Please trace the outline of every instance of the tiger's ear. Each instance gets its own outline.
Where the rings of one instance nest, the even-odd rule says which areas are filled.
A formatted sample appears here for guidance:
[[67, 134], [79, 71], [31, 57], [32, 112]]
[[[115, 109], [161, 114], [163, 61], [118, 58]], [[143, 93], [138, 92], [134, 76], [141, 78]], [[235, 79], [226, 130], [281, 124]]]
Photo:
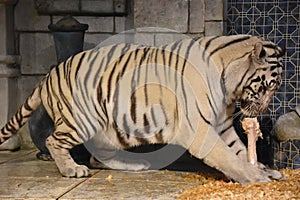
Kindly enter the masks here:
[[266, 56], [266, 52], [263, 47], [263, 44], [261, 42], [257, 42], [254, 46], [254, 50], [253, 55], [257, 60], [260, 60]]

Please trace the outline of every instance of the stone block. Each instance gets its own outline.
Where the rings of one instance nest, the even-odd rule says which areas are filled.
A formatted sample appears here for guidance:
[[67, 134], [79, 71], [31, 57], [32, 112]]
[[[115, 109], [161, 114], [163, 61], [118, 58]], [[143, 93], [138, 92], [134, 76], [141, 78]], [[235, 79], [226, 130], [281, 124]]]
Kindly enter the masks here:
[[162, 27], [171, 29], [180, 32], [187, 32], [188, 28], [188, 1], [178, 0], [174, 0], [171, 2], [168, 0], [153, 0], [149, 1], [135, 1], [134, 10], [134, 27]]
[[186, 39], [191, 38], [190, 36], [186, 34], [174, 33], [158, 33], [154, 35], [155, 41], [155, 46], [160, 46], [172, 43], [173, 42], [183, 39]]
[[[110, 34], [92, 34], [86, 33], [88, 34], [85, 34], [84, 46], [83, 49], [85, 50], [93, 48], [99, 45], [103, 42], [107, 40], [110, 40], [108, 39], [114, 35]], [[111, 41], [110, 44], [114, 44], [112, 42], [114, 41]]]
[[[19, 106], [17, 104], [18, 96], [17, 78], [11, 78], [4, 77], [0, 78], [0, 86], [1, 84], [0, 91], [1, 96], [0, 107], [1, 112], [0, 119], [0, 127], [1, 129], [15, 113], [17, 110]], [[0, 151], [3, 150], [14, 150], [20, 147], [21, 146], [21, 142], [19, 134], [11, 138], [2, 144], [0, 146]]]
[[0, 55], [15, 54], [15, 45], [14, 30], [13, 5], [10, 5], [0, 4]]
[[191, 0], [190, 3], [190, 23], [189, 32], [193, 33], [197, 33], [204, 32], [204, 21], [205, 9], [205, 5], [204, 0]]
[[79, 0], [35, 0], [36, 7], [37, 11], [41, 14], [62, 14], [79, 13], [80, 9], [79, 4]]
[[115, 17], [114, 20], [114, 29], [116, 33], [120, 33], [121, 32], [126, 31], [126, 17]]
[[85, 0], [81, 1], [81, 10], [84, 12], [101, 13], [113, 13], [114, 7], [114, 2], [111, 0], [103, 0], [99, 1], [91, 0]]
[[115, 44], [120, 43], [132, 43], [146, 45], [154, 45], [154, 38], [155, 34], [151, 33], [146, 33], [136, 32], [128, 31], [130, 32], [126, 32], [118, 34], [86, 34], [85, 40], [84, 49], [88, 49], [93, 48], [97, 46], [106, 46]]
[[205, 22], [205, 36], [206, 36], [223, 35], [223, 27], [224, 25], [222, 21], [213, 21], [211, 22]]
[[145, 45], [154, 46], [155, 44], [154, 40], [155, 34], [153, 33], [136, 33], [132, 35], [128, 35], [126, 38], [126, 42], [131, 42], [136, 44]]
[[[26, 76], [22, 75], [18, 80], [18, 92], [19, 96], [18, 101], [18, 105], [22, 105], [25, 101], [27, 97], [31, 94], [33, 90], [42, 79], [44, 76], [39, 75], [33, 76]], [[22, 147], [27, 148], [34, 148], [35, 146], [32, 141], [29, 130], [28, 125], [28, 123], [27, 123], [19, 130], [22, 142]]]
[[20, 36], [20, 54], [22, 58], [21, 67], [21, 74], [46, 74], [49, 70], [51, 66], [57, 64], [55, 49], [53, 38], [51, 33], [21, 33]]
[[110, 33], [114, 32], [114, 18], [112, 17], [77, 17], [76, 19], [81, 23], [88, 24], [89, 26], [87, 32], [94, 33], [99, 33], [101, 32]]
[[18, 80], [18, 90], [17, 90], [19, 95], [17, 104], [20, 106], [21, 105], [25, 102], [26, 98], [31, 94], [33, 90], [38, 84], [42, 79], [44, 76], [45, 75], [27, 76], [22, 75]]
[[15, 8], [15, 27], [17, 31], [48, 31], [48, 25], [49, 25], [51, 21], [50, 16], [42, 16], [38, 14], [36, 9], [35, 8], [34, 1], [32, 0], [21, 0], [23, 1], [18, 1], [18, 3]]
[[205, 0], [205, 6], [206, 4], [205, 13], [205, 19], [206, 21], [211, 20], [223, 20], [223, 1], [217, 0]]
[[101, 15], [108, 14], [118, 14], [122, 15], [126, 14], [126, 5], [127, 1], [125, 0], [97, 0], [99, 1], [91, 0], [81, 0], [81, 12], [86, 13], [93, 13], [98, 15], [101, 14]]
[[7, 53], [6, 50], [6, 31], [7, 33], [6, 28], [6, 17], [5, 6], [4, 4], [0, 4], [0, 25], [1, 23], [0, 30], [0, 36], [1, 34], [0, 41], [0, 56], [1, 54], [5, 54]]
[[8, 119], [10, 119], [17, 109], [18, 108], [17, 103], [18, 95], [17, 97], [18, 92], [17, 87], [17, 79], [15, 78], [10, 78], [2, 77], [4, 78], [0, 78], [0, 86], [1, 84], [0, 91], [1, 96], [0, 107], [1, 112], [0, 119], [0, 125], [1, 127], [6, 123]]

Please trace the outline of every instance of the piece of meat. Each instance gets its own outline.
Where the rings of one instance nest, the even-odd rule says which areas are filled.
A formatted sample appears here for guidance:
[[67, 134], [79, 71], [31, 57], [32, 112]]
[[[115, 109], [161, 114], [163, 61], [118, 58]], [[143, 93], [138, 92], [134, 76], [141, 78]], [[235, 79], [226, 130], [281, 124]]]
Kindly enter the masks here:
[[258, 166], [257, 159], [256, 146], [256, 142], [259, 136], [260, 137], [262, 138], [262, 133], [260, 129], [260, 126], [258, 122], [257, 118], [245, 118], [241, 121], [242, 125], [243, 129], [244, 129], [248, 139], [248, 162], [256, 166]]

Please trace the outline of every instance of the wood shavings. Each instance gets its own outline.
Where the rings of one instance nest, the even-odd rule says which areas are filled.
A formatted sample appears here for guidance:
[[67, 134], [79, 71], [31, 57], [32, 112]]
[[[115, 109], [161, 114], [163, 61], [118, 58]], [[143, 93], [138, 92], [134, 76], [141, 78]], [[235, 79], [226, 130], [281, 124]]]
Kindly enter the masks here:
[[112, 181], [113, 178], [112, 175], [110, 175], [104, 179], [108, 181], [110, 181], [108, 182]]
[[[240, 183], [227, 182], [223, 180], [217, 180], [213, 178], [208, 178], [196, 176], [193, 176], [188, 179], [190, 182], [193, 177], [199, 180], [207, 180], [203, 183], [202, 181], [195, 187], [187, 189], [181, 194], [177, 198], [181, 200], [186, 200], [219, 199], [233, 199], [231, 200], [246, 199], [259, 200], [263, 198], [266, 199], [299, 199], [300, 195], [300, 169], [290, 170], [292, 169], [286, 169], [279, 171], [283, 174], [288, 178], [284, 181], [275, 181], [267, 183], [256, 183], [243, 187]], [[209, 177], [208, 173], [205, 177]]]
[[257, 118], [245, 118], [241, 121], [242, 125], [243, 129], [244, 129], [248, 139], [248, 162], [256, 166], [258, 166], [257, 159], [256, 146], [256, 142], [259, 136], [260, 137], [262, 138], [262, 134]]

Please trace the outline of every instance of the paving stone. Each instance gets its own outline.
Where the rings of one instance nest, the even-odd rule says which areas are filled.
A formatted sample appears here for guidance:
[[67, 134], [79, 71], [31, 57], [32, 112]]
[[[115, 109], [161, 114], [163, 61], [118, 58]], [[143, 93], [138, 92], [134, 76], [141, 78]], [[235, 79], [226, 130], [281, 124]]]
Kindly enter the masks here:
[[44, 178], [28, 177], [9, 177], [5, 178], [3, 176], [0, 180], [0, 199], [56, 199], [75, 187], [82, 182], [82, 179], [55, 178], [48, 177]]
[[182, 191], [187, 185], [183, 180], [182, 173], [178, 173], [166, 171], [156, 171], [134, 172], [127, 172], [107, 170], [103, 170], [98, 173], [84, 182], [75, 189], [60, 198], [61, 199], [92, 199], [96, 197], [101, 197], [101, 199], [117, 199], [115, 200], [124, 199], [133, 199], [137, 200], [150, 199], [175, 199], [178, 192]]
[[[0, 164], [2, 164], [11, 160], [23, 157], [27, 155], [33, 153], [31, 152], [35, 152], [35, 150], [23, 150], [21, 151], [0, 151]], [[0, 175], [1, 177], [1, 174], [4, 176], [1, 172]], [[0, 165], [0, 169], [1, 167], [3, 165]]]
[[92, 175], [88, 178], [65, 178], [61, 176], [53, 161], [41, 161], [36, 159], [35, 155], [38, 151], [34, 150], [25, 151], [23, 150], [16, 152], [0, 152], [0, 199], [63, 199], [67, 200], [76, 199], [107, 199], [111, 200], [128, 199], [156, 199], [160, 200], [175, 199], [177, 194], [183, 191], [187, 187], [192, 187], [195, 183], [187, 183], [184, 179], [189, 174], [185, 172], [157, 171], [132, 172], [113, 170], [92, 170]]
[[0, 163], [0, 199], [15, 199], [19, 198], [24, 199], [56, 199], [77, 186], [77, 185], [86, 180], [86, 178], [66, 178], [62, 177], [57, 168], [54, 161], [41, 161], [36, 159], [35, 155], [38, 151], [34, 150], [25, 151], [21, 151], [13, 152], [0, 152], [0, 157], [4, 162]]

